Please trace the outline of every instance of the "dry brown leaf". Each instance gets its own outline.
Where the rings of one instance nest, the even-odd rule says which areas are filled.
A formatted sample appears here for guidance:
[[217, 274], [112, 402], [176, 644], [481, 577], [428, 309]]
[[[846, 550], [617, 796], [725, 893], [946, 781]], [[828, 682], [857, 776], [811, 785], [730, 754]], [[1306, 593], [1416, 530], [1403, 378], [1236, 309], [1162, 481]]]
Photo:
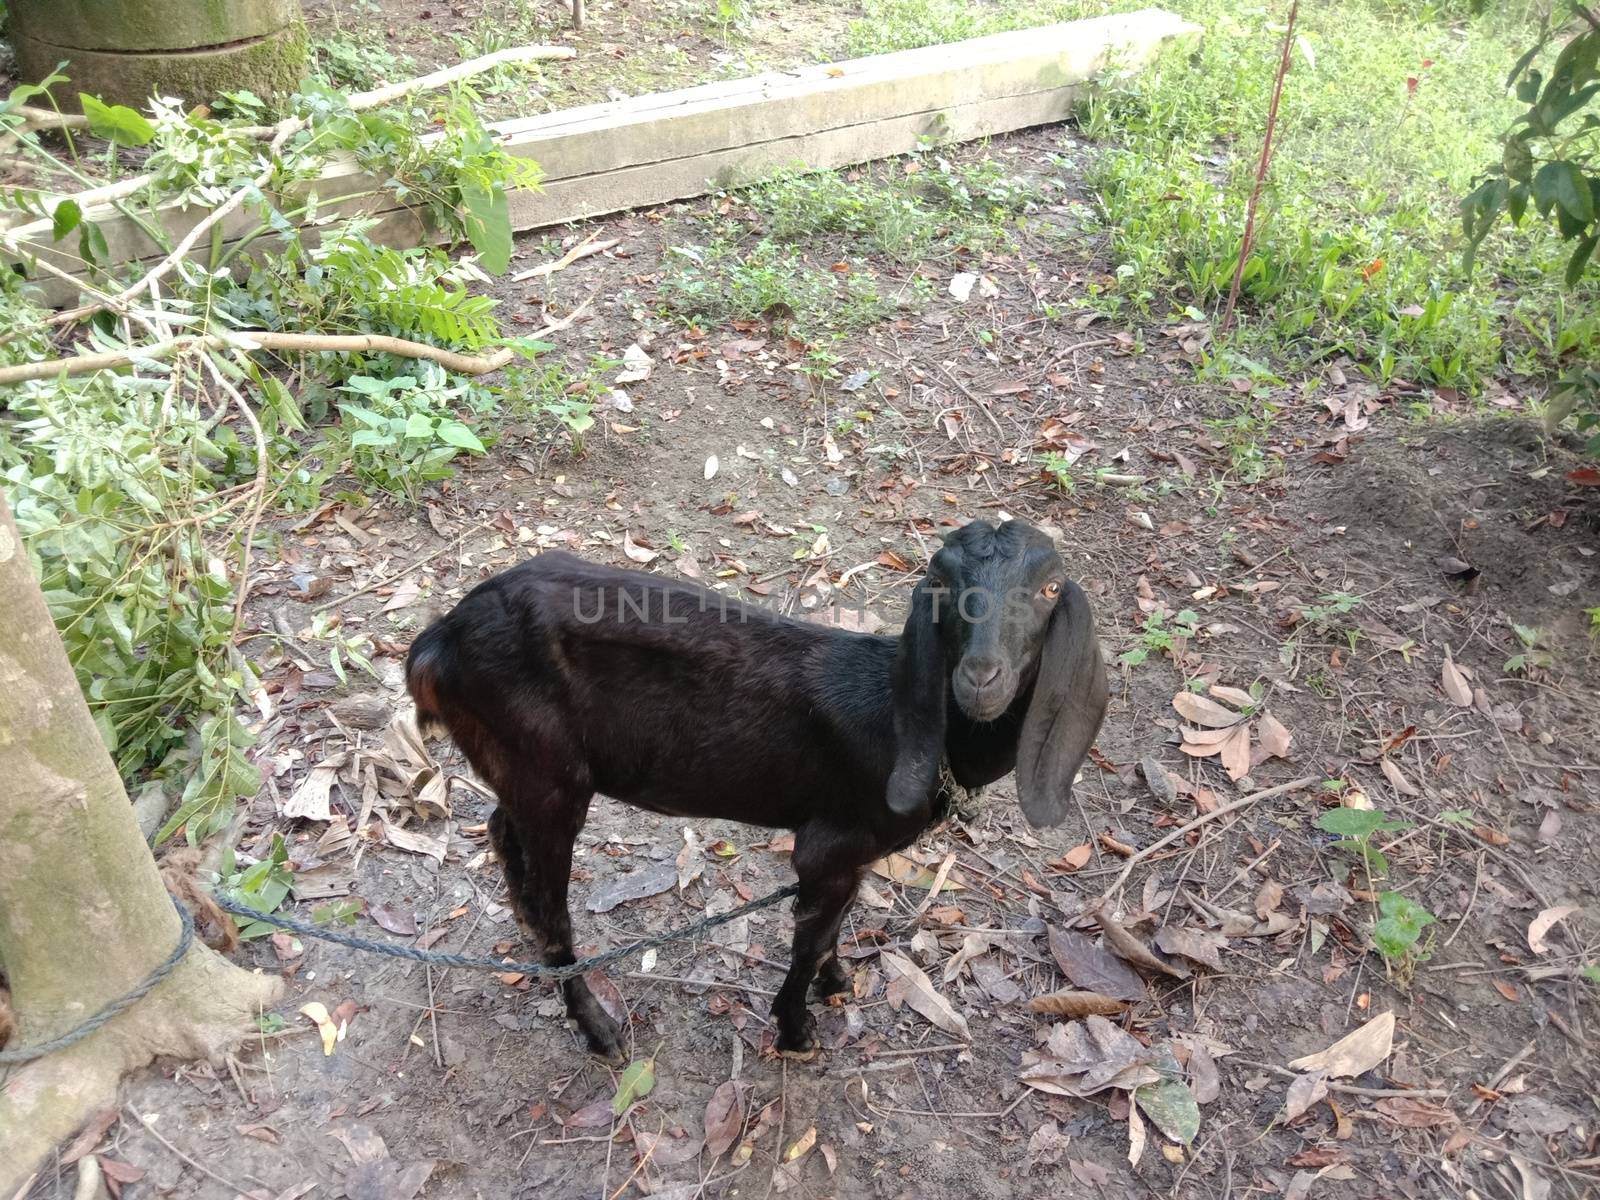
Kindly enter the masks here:
[[1237, 727], [1231, 726], [1223, 728], [1202, 729], [1181, 725], [1180, 730], [1183, 741], [1182, 749], [1187, 753], [1198, 756], [1217, 753], [1220, 746], [1235, 735]]
[[1128, 1120], [1130, 1144], [1128, 1158], [1130, 1166], [1137, 1166], [1145, 1149], [1147, 1135], [1138, 1105], [1130, 1103]]
[[1227, 727], [1237, 724], [1243, 719], [1240, 713], [1229, 709], [1209, 699], [1187, 691], [1182, 691], [1173, 696], [1172, 706], [1181, 716], [1197, 725], [1213, 728]]
[[1270, 712], [1262, 714], [1257, 725], [1257, 734], [1261, 748], [1269, 757], [1288, 758], [1293, 736]]
[[1281, 903], [1284, 892], [1282, 885], [1273, 879], [1266, 879], [1258, 891], [1254, 904], [1255, 913], [1262, 921], [1266, 921], [1272, 913], [1276, 911]]
[[284, 818], [300, 818], [313, 821], [331, 821], [330, 797], [331, 789], [337, 777], [338, 770], [344, 766], [348, 756], [341, 753], [314, 767], [295, 789], [279, 811]]
[[1126, 1091], [1160, 1081], [1161, 1073], [1150, 1063], [1155, 1052], [1102, 1016], [1090, 1015], [1086, 1020], [1053, 1024], [1044, 1048], [1024, 1052], [1020, 1079], [1029, 1087], [1055, 1095], [1085, 1097], [1113, 1088]]
[[1541, 955], [1549, 952], [1550, 947], [1546, 939], [1552, 927], [1580, 910], [1575, 906], [1559, 906], [1545, 909], [1538, 914], [1530, 924], [1527, 934], [1528, 944], [1533, 952]]
[[1211, 697], [1240, 709], [1251, 707], [1256, 703], [1256, 699], [1243, 689], [1222, 685], [1213, 685], [1208, 690]]
[[1388, 1057], [1392, 1046], [1395, 1024], [1393, 1011], [1380, 1014], [1321, 1052], [1291, 1061], [1288, 1067], [1301, 1071], [1324, 1071], [1331, 1077], [1358, 1076], [1374, 1068]]
[[642, 543], [634, 541], [630, 532], [625, 532], [623, 543], [624, 554], [632, 561], [641, 564], [647, 564], [659, 557], [659, 552]]
[[935, 988], [928, 976], [905, 957], [885, 950], [879, 958], [894, 977], [889, 984], [891, 999], [897, 994], [915, 1011], [946, 1032], [964, 1041], [970, 1041], [970, 1034], [966, 1021]]
[[1327, 1072], [1323, 1070], [1316, 1070], [1296, 1078], [1289, 1086], [1285, 1106], [1285, 1121], [1293, 1121], [1328, 1096], [1329, 1090], [1327, 1086]]
[[1221, 951], [1227, 947], [1227, 938], [1220, 933], [1175, 926], [1167, 926], [1158, 931], [1155, 936], [1156, 945], [1165, 953], [1176, 954], [1200, 963], [1218, 972], [1224, 970], [1220, 957]]
[[1051, 925], [1047, 927], [1047, 938], [1051, 953], [1061, 971], [1077, 988], [1131, 1001], [1144, 1000], [1148, 995], [1143, 979], [1122, 960], [1103, 947], [1097, 946], [1082, 934]]
[[1237, 726], [1234, 731], [1234, 736], [1220, 746], [1220, 760], [1230, 779], [1236, 782], [1248, 775], [1251, 768], [1251, 740], [1248, 726]]
[[1465, 677], [1447, 654], [1442, 667], [1441, 685], [1445, 695], [1452, 703], [1460, 707], [1471, 707], [1473, 702], [1472, 690]]
[[[868, 868], [872, 873], [905, 887], [932, 888], [937, 876], [933, 870], [899, 853], [893, 852], [870, 864]], [[946, 892], [965, 889], [967, 885], [959, 870], [950, 870], [940, 890]]]
[[706, 1151], [714, 1157], [724, 1154], [732, 1147], [743, 1127], [742, 1090], [748, 1086], [734, 1080], [727, 1080], [717, 1087], [706, 1107], [704, 1121]]
[[1092, 846], [1088, 843], [1083, 843], [1069, 850], [1048, 865], [1063, 872], [1071, 872], [1079, 870], [1089, 862], [1092, 854]]
[[1402, 795], [1413, 797], [1420, 795], [1421, 791], [1405, 775], [1398, 766], [1389, 757], [1385, 756], [1379, 760], [1380, 769], [1393, 788]]
[[1065, 990], [1045, 995], [1033, 997], [1026, 1001], [1025, 1006], [1030, 1011], [1077, 1020], [1092, 1015], [1110, 1016], [1120, 1014], [1128, 1009], [1127, 1002], [1100, 993], [1074, 990]]
[[1185, 978], [1185, 972], [1162, 960], [1136, 937], [1121, 926], [1102, 909], [1096, 915], [1106, 942], [1116, 953], [1135, 966], [1176, 978]]
[[1501, 979], [1490, 979], [1491, 984], [1508, 1002], [1515, 1003], [1520, 1000], [1520, 993], [1515, 985]]

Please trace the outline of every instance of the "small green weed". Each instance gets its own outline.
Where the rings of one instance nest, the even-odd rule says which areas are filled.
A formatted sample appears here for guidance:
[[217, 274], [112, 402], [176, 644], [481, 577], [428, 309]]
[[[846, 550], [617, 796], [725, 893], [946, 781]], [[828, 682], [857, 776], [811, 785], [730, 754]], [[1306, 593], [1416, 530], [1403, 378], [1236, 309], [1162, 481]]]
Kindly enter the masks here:
[[1333, 843], [1330, 848], [1348, 854], [1360, 863], [1368, 879], [1373, 880], [1387, 876], [1390, 868], [1387, 857], [1371, 843], [1377, 833], [1400, 831], [1411, 827], [1409, 822], [1394, 820], [1377, 810], [1339, 807], [1321, 814], [1315, 823], [1319, 829], [1339, 836], [1340, 840]]
[[[1372, 934], [1374, 943], [1387, 962], [1406, 979], [1423, 955], [1417, 948], [1422, 932], [1436, 920], [1428, 910], [1399, 892], [1386, 890], [1377, 895], [1377, 915]], [[1390, 865], [1384, 853], [1371, 843], [1377, 834], [1411, 829], [1409, 822], [1395, 820], [1376, 810], [1341, 807], [1324, 812], [1316, 821], [1317, 828], [1340, 837], [1330, 848], [1345, 853], [1359, 863], [1369, 883], [1389, 875]]]
[[337, 404], [355, 477], [389, 492], [415, 500], [424, 484], [451, 476], [450, 463], [461, 451], [481, 456], [486, 449], [474, 431], [452, 415], [466, 392], [465, 385], [449, 385], [442, 370], [422, 371], [420, 379], [409, 375], [384, 378], [353, 376], [339, 390], [362, 399]]
[[1137, 644], [1119, 657], [1118, 662], [1125, 666], [1132, 667], [1142, 665], [1151, 654], [1169, 653], [1173, 650], [1176, 637], [1193, 638], [1198, 630], [1198, 615], [1189, 609], [1182, 610], [1172, 617], [1170, 626], [1163, 610], [1157, 609], [1147, 615]]
[[[274, 832], [267, 857], [242, 870], [237, 864], [234, 850], [230, 847], [224, 851], [220, 873], [220, 888], [228, 898], [260, 912], [269, 913], [276, 911], [288, 896], [294, 878], [288, 862], [287, 845], [281, 834]], [[246, 940], [262, 937], [275, 931], [275, 926], [249, 918], [240, 918], [238, 924], [240, 938]]]
[[660, 293], [669, 311], [690, 323], [716, 323], [733, 319], [768, 318], [787, 322], [794, 335], [809, 342], [829, 332], [862, 329], [896, 312], [897, 300], [881, 293], [877, 276], [863, 265], [847, 264], [849, 271], [837, 271], [811, 263], [802, 252], [765, 238], [746, 248], [724, 234], [703, 245], [674, 246], [660, 281]]
[[1509, 658], [1502, 667], [1506, 673], [1527, 673], [1533, 669], [1551, 669], [1554, 664], [1554, 657], [1547, 645], [1546, 637], [1540, 630], [1519, 624], [1513, 623], [1512, 628], [1521, 646], [1520, 651]]

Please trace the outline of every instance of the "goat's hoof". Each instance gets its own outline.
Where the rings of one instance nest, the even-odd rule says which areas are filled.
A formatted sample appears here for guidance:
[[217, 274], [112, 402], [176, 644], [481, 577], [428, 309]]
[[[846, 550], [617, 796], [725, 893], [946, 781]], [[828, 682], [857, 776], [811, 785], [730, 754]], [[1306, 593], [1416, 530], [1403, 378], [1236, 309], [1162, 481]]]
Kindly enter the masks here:
[[612, 1066], [620, 1066], [626, 1064], [627, 1056], [622, 1047], [620, 1030], [607, 1018], [604, 1023], [580, 1024], [589, 1053]]
[[825, 968], [818, 975], [813, 983], [813, 994], [816, 999], [826, 1001], [835, 996], [849, 993], [851, 989], [850, 980], [842, 968], [835, 962], [831, 971]]
[[806, 1013], [797, 1029], [791, 1030], [782, 1022], [773, 1048], [778, 1055], [785, 1058], [808, 1061], [816, 1056], [820, 1048], [816, 1040], [817, 1024], [814, 1014]]

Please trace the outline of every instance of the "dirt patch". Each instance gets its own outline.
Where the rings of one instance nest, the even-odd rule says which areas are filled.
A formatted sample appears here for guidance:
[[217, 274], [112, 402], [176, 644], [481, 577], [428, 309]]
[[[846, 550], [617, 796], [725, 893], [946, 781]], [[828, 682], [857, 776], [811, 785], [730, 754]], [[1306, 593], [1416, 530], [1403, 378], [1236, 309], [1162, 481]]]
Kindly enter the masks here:
[[[258, 732], [269, 783], [252, 808], [242, 850], [257, 857], [286, 835], [307, 913], [320, 886], [364, 901], [359, 932], [473, 955], [524, 953], [481, 829], [489, 803], [469, 781], [451, 782], [449, 818], [408, 816], [409, 794], [366, 781], [384, 738], [329, 706], [346, 689], [375, 693], [380, 714], [400, 705], [399, 656], [417, 627], [488, 573], [549, 545], [625, 564], [624, 536], [658, 553], [649, 569], [690, 576], [801, 616], [844, 598], [893, 625], [940, 530], [1009, 513], [1055, 528], [1116, 658], [1113, 706], [1078, 794], [1083, 817], [1042, 835], [1025, 829], [1005, 783], [970, 824], [932, 829], [911, 853], [933, 867], [954, 853], [963, 887], [918, 913], [925, 891], [877, 876], [843, 930], [852, 996], [820, 1014], [824, 1055], [804, 1067], [771, 1059], [767, 1010], [787, 956], [787, 907], [609, 974], [637, 1059], [654, 1058], [656, 1089], [616, 1123], [617, 1076], [585, 1058], [553, 995], [526, 980], [373, 958], [324, 943], [252, 942], [243, 958], [293, 976], [283, 1021], [224, 1067], [180, 1067], [136, 1081], [129, 1099], [192, 1163], [126, 1122], [108, 1151], [143, 1170], [150, 1195], [393, 1195], [584, 1196], [1021, 1197], [1062, 1190], [1194, 1196], [1315, 1187], [1313, 1194], [1434, 1196], [1521, 1188], [1516, 1166], [1579, 1195], [1594, 1167], [1594, 989], [1576, 974], [1596, 953], [1581, 917], [1536, 952], [1528, 928], [1544, 908], [1596, 903], [1592, 652], [1579, 613], [1600, 599], [1594, 556], [1595, 502], [1564, 479], [1572, 463], [1519, 420], [1458, 406], [1448, 422], [1407, 417], [1416, 393], [1279, 389], [1200, 385], [1179, 323], [1099, 321], [1084, 303], [1104, 268], [1077, 227], [1072, 179], [1056, 165], [1062, 130], [998, 139], [986, 151], [1056, 187], [1013, 245], [926, 263], [926, 303], [831, 345], [832, 374], [806, 374], [811, 349], [760, 323], [690, 329], [660, 311], [668, 249], [700, 238], [694, 206], [625, 215], [565, 234], [620, 242], [537, 284], [497, 287], [513, 330], [593, 304], [560, 340], [574, 372], [640, 344], [655, 364], [621, 408], [604, 404], [580, 458], [545, 419], [514, 421], [497, 447], [413, 511], [388, 502], [283, 522], [280, 560], [262, 564], [249, 611], [282, 647], [257, 659], [273, 703]], [[1064, 986], [1046, 929], [1097, 931], [1086, 910], [1121, 867], [1115, 846], [1146, 847], [1211, 806], [1305, 776], [1314, 779], [1182, 838], [1133, 872], [1120, 913], [1143, 938], [1159, 927], [1216, 933], [1204, 907], [1252, 915], [1218, 946], [1220, 967], [1155, 978], [1123, 1024], [1151, 1046], [1172, 1046], [1202, 1104], [1199, 1136], [1182, 1148], [1157, 1132], [1131, 1167], [1127, 1092], [1070, 1098], [1025, 1088], [1019, 1073], [1055, 1025], [1019, 1002]], [[580, 943], [608, 948], [787, 882], [785, 846], [764, 830], [653, 817], [599, 800], [580, 843], [571, 885]], [[1394, 971], [1370, 947], [1376, 897], [1315, 818], [1355, 792], [1411, 827], [1379, 835], [1393, 888], [1433, 914], [1421, 961]], [[1231, 779], [1214, 757], [1187, 755], [1173, 696], [1250, 688], [1258, 748], [1269, 711], [1293, 740]], [[1285, 1121], [1286, 1062], [1319, 1050], [1383, 1011], [1398, 1018], [1394, 1054], [1302, 1114]], [[881, 951], [911, 955], [969, 1020], [970, 1048], [889, 999]], [[314, 608], [332, 603], [344, 626], [375, 639], [377, 676], [342, 688], [307, 631]], [[588, 907], [602, 888], [679, 859], [689, 826], [695, 879], [599, 914]], [[312, 767], [343, 752], [330, 823], [280, 815]], [[734, 1079], [748, 1148], [705, 1149], [707, 1104]], [[349, 1031], [329, 1055], [298, 1008], [310, 1000], [347, 1013]], [[828, 236], [804, 242], [805, 258], [827, 270], [848, 248]], [[438, 839], [439, 855], [404, 851], [385, 823]], [[1276, 416], [1244, 437], [1224, 422], [1270, 403]], [[989, 279], [966, 303], [948, 294], [957, 269]], [[1082, 454], [1068, 476], [1040, 471], [1044, 450]], [[1468, 690], [1466, 704], [1445, 685], [1446, 649]], [[969, 936], [982, 938], [964, 969], [943, 973]], [[1449, 554], [1478, 569], [1475, 584], [1438, 565]], [[527, 240], [517, 268], [560, 249]], [[70, 1171], [37, 1194], [70, 1192]]]

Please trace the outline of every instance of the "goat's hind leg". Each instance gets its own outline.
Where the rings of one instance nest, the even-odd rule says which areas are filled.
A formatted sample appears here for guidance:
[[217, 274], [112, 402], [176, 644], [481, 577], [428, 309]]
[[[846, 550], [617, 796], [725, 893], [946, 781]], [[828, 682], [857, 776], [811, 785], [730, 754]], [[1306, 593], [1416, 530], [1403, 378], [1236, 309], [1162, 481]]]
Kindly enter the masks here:
[[[568, 892], [574, 843], [586, 817], [590, 796], [578, 792], [542, 791], [522, 786], [509, 795], [502, 793], [501, 804], [490, 818], [490, 833], [503, 864], [512, 901], [520, 923], [537, 948], [541, 963], [562, 967], [575, 961]], [[606, 1013], [581, 977], [563, 980], [561, 986], [569, 1016], [578, 1024], [592, 1053], [614, 1062], [623, 1059], [621, 1032], [615, 1021]]]

